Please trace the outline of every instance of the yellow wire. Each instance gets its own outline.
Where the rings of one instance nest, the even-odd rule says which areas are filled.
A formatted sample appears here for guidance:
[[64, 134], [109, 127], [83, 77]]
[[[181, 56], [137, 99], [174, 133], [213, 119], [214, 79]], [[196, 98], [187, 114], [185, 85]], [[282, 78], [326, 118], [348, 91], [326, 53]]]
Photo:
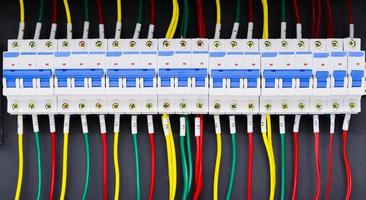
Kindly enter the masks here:
[[62, 176], [61, 191], [60, 200], [64, 200], [65, 198], [66, 189], [67, 181], [67, 177], [68, 157], [68, 137], [69, 133], [64, 133], [63, 150], [63, 155], [62, 172]]
[[71, 24], [72, 22], [71, 18], [71, 14], [68, 2], [68, 0], [63, 0], [63, 2], [66, 14], [67, 22], [67, 24]]
[[218, 192], [219, 180], [219, 176], [221, 160], [222, 146], [221, 133], [218, 133], [216, 134], [217, 146], [216, 160], [215, 165], [214, 177], [213, 194], [213, 200], [218, 200]]
[[117, 22], [122, 22], [122, 13], [121, 4], [121, 0], [117, 0]]
[[116, 132], [114, 134], [114, 138], [113, 155], [114, 162], [115, 178], [115, 189], [114, 200], [119, 200], [120, 182], [120, 173], [118, 157], [118, 142], [119, 134], [120, 133]]
[[168, 39], [172, 39], [173, 38], [176, 31], [177, 25], [178, 25], [179, 15], [179, 4], [177, 0], [172, 0], [173, 8], [172, 16], [168, 30], [166, 34], [166, 38]]
[[216, 0], [215, 3], [216, 1], [216, 24], [221, 24], [221, 7], [220, 0]]
[[15, 200], [19, 200], [20, 199], [20, 195], [22, 186], [23, 176], [23, 142], [23, 137], [22, 133], [18, 133], [18, 152], [19, 156], [18, 167], [18, 175], [17, 186], [16, 191]]
[[176, 153], [174, 139], [169, 117], [167, 114], [163, 114], [162, 119], [163, 120], [167, 120], [168, 126], [168, 134], [164, 137], [166, 138], [167, 154], [168, 164], [169, 184], [169, 198], [170, 200], [174, 200], [175, 198], [177, 182], [177, 178]]
[[268, 39], [269, 37], [268, 19], [268, 5], [267, 0], [261, 0], [263, 9], [263, 31], [262, 38], [264, 39]]
[[266, 116], [267, 130], [267, 132], [263, 132], [262, 134], [268, 158], [270, 171], [270, 200], [274, 200], [275, 195], [276, 179], [276, 163], [275, 163], [273, 147], [272, 140], [271, 121], [270, 116], [268, 113]]
[[25, 18], [24, 7], [24, 1], [23, 0], [19, 0], [19, 4], [20, 14], [20, 22], [23, 23], [25, 22]]

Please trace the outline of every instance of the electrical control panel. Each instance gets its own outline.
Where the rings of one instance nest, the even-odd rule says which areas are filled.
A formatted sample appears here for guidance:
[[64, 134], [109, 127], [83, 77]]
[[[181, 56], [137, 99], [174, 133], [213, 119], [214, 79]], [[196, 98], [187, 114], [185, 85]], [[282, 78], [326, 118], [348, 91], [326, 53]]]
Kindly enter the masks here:
[[8, 112], [12, 114], [65, 114], [101, 114], [105, 113], [146, 114], [162, 113], [191, 114], [199, 113], [220, 114], [257, 114], [261, 113], [280, 114], [319, 114], [356, 113], [361, 111], [360, 101], [365, 89], [364, 58], [366, 53], [360, 49], [361, 39], [270, 39], [266, 40], [228, 39], [198, 39], [122, 39], [26, 40], [8, 40], [8, 51], [3, 53], [4, 79], [4, 94], [8, 99]]

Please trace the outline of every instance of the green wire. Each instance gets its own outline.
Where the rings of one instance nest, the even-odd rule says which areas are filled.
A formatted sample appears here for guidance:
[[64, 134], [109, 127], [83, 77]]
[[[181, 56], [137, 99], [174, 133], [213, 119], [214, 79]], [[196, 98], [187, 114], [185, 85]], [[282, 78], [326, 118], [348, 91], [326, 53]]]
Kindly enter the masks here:
[[143, 24], [142, 23], [143, 9], [143, 4], [142, 0], [139, 0], [138, 3], [138, 10], [137, 23]]
[[86, 200], [87, 198], [88, 189], [89, 185], [90, 173], [90, 147], [89, 142], [88, 133], [85, 133], [83, 134], [84, 138], [84, 143], [86, 155], [86, 171], [84, 187], [82, 198], [82, 200]]
[[180, 33], [182, 38], [185, 38], [187, 35], [189, 23], [189, 11], [190, 13], [189, 6], [189, 2], [188, 0], [184, 0], [183, 11], [183, 17], [182, 19]]
[[85, 21], [89, 21], [89, 0], [84, 0], [84, 9]]
[[42, 23], [43, 19], [44, 9], [44, 0], [40, 0], [39, 10], [38, 15], [38, 21], [36, 22]]
[[187, 193], [188, 197], [190, 193], [192, 188], [193, 178], [193, 164], [192, 155], [191, 144], [190, 133], [189, 118], [190, 117], [186, 116], [186, 139], [187, 145], [188, 169], [188, 180]]
[[37, 200], [39, 200], [41, 199], [42, 187], [42, 163], [41, 150], [39, 138], [39, 132], [35, 132], [34, 134], [35, 138], [36, 149], [37, 153], [37, 158], [38, 176], [38, 183], [37, 196]]
[[136, 181], [136, 200], [140, 200], [140, 177], [139, 160], [138, 145], [138, 141], [137, 134], [132, 134], [134, 147], [135, 164]]
[[232, 147], [232, 161], [230, 177], [228, 189], [226, 196], [226, 200], [230, 200], [231, 198], [232, 191], [234, 183], [235, 177], [236, 166], [237, 154], [236, 139], [236, 135], [234, 132], [232, 135], [231, 133]]
[[188, 175], [187, 162], [185, 150], [185, 136], [180, 136], [180, 146], [182, 162], [183, 178], [183, 187], [182, 196], [182, 200], [186, 200], [188, 198], [187, 194], [188, 186]]
[[237, 2], [236, 9], [237, 7], [236, 11], [236, 15], [235, 22], [240, 22], [241, 10], [241, 0], [237, 0]]
[[286, 179], [286, 139], [285, 134], [280, 134], [281, 138], [281, 200], [283, 200], [285, 199]]
[[286, 22], [286, 5], [285, 0], [281, 0], [281, 16], [282, 22]]

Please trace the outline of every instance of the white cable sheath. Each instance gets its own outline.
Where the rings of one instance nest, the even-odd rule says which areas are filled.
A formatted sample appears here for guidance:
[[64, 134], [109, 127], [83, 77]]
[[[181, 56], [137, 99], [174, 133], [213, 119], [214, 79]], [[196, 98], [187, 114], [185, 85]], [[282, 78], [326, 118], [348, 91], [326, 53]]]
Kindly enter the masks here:
[[70, 115], [69, 114], [65, 114], [64, 118], [63, 131], [64, 133], [68, 134], [69, 132], [70, 117]]
[[18, 115], [17, 118], [17, 128], [18, 134], [23, 134], [23, 116], [22, 115]]
[[67, 39], [72, 39], [72, 23], [68, 23], [67, 26]]
[[154, 34], [155, 25], [154, 24], [150, 24], [148, 30], [148, 37], [146, 38], [151, 39], [152, 39]]
[[185, 117], [180, 117], [180, 136], [185, 136], [186, 134], [186, 122]]
[[137, 117], [138, 116], [135, 115], [131, 116], [131, 133], [134, 134], [132, 135], [137, 134]]
[[287, 23], [285, 22], [281, 22], [281, 39], [286, 39]]
[[41, 31], [42, 27], [42, 23], [38, 22], [36, 23], [36, 27], [34, 35], [34, 39], [37, 40], [40, 38]]
[[233, 115], [229, 116], [230, 133], [232, 134], [236, 134], [236, 126], [235, 117], [236, 116]]
[[247, 133], [253, 133], [253, 115], [249, 114], [247, 116]]
[[280, 134], [285, 134], [286, 133], [285, 126], [285, 116], [284, 115], [280, 115], [279, 118], [279, 124]]
[[262, 115], [261, 116], [261, 131], [262, 133], [267, 132], [266, 117], [264, 114]]
[[351, 118], [351, 114], [346, 114], [344, 118], [344, 119], [342, 127], [343, 132], [344, 131], [348, 131], [349, 130], [349, 126]]
[[153, 116], [151, 115], [147, 115], [147, 119], [148, 129], [148, 133], [150, 134], [154, 134], [154, 129]]
[[88, 133], [88, 128], [87, 119], [86, 115], [81, 115], [82, 130], [84, 134], [87, 133]]
[[315, 133], [319, 133], [319, 116], [317, 115], [313, 115], [313, 132]]
[[331, 114], [330, 117], [330, 134], [334, 134], [335, 130], [335, 114]]
[[138, 39], [140, 34], [141, 28], [141, 24], [140, 23], [136, 23], [135, 29], [133, 37], [133, 39]]
[[99, 24], [99, 37], [102, 39], [106, 38], [105, 37], [105, 31], [104, 24]]
[[249, 22], [248, 25], [247, 35], [247, 39], [252, 39], [253, 35], [254, 23], [253, 22]]
[[115, 39], [120, 39], [121, 35], [122, 23], [121, 22], [117, 22], [116, 25], [115, 35]]
[[350, 24], [349, 27], [350, 34], [350, 38], [354, 38], [354, 24]]
[[221, 30], [221, 24], [216, 24], [215, 29], [214, 39], [219, 39], [220, 38]]
[[236, 22], [235, 22], [233, 26], [231, 37], [231, 39], [236, 39], [239, 29], [239, 27], [240, 23]]
[[214, 115], [215, 130], [216, 134], [221, 134], [221, 129], [220, 116], [218, 115]]
[[52, 23], [51, 25], [50, 38], [51, 39], [55, 39], [56, 37], [57, 28], [57, 24], [56, 23]]
[[87, 21], [84, 22], [83, 33], [83, 37], [81, 38], [86, 39], [87, 39], [89, 34], [89, 22]]
[[18, 37], [17, 36], [18, 40], [19, 40], [23, 39], [24, 35], [25, 23], [24, 22], [20, 22], [19, 24]]
[[298, 133], [299, 132], [299, 128], [301, 117], [301, 115], [295, 115], [294, 125], [293, 130], [294, 133]]
[[168, 122], [168, 118], [163, 118], [162, 120], [164, 135], [166, 136], [170, 135], [169, 125]]
[[55, 127], [55, 119], [53, 114], [50, 114], [49, 117], [49, 123], [50, 133], [55, 133], [56, 132]]
[[114, 117], [114, 130], [115, 134], [117, 132], [119, 132], [120, 126], [120, 115], [119, 114], [115, 114]]
[[100, 126], [100, 130], [101, 134], [106, 134], [106, 129], [105, 116], [103, 115], [99, 115]]
[[39, 134], [39, 127], [38, 118], [36, 114], [32, 114], [32, 120], [33, 128], [33, 132], [38, 132]]
[[302, 37], [302, 24], [301, 23], [297, 23], [296, 26], [296, 35], [297, 39], [301, 39]]
[[199, 117], [195, 117], [195, 135], [196, 137], [200, 136], [200, 127], [201, 129], [200, 118]]

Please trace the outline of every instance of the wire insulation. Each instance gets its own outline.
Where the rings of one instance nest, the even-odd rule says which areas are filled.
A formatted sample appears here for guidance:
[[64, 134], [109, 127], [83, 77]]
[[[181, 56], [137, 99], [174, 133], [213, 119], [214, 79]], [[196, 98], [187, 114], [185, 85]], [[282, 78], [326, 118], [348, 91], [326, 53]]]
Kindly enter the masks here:
[[252, 182], [253, 164], [253, 133], [249, 132], [248, 135], [248, 158], [247, 181], [247, 200], [251, 200], [252, 198], [252, 187], [253, 183]]
[[64, 132], [63, 137], [63, 153], [62, 170], [62, 180], [61, 185], [60, 200], [64, 200], [65, 198], [66, 188], [67, 182], [68, 164], [68, 135], [69, 133]]
[[350, 200], [351, 196], [352, 188], [352, 175], [350, 165], [347, 154], [347, 141], [348, 131], [344, 130], [343, 129], [342, 136], [342, 146], [343, 160], [345, 165], [347, 180], [347, 187], [345, 200]]
[[293, 4], [293, 10], [294, 8], [296, 22], [297, 24], [301, 24], [301, 18], [300, 14], [297, 0], [292, 0]]
[[261, 0], [262, 4], [263, 14], [263, 28], [262, 39], [268, 39], [269, 37], [269, 31], [268, 28], [269, 30], [268, 22], [269, 24], [268, 19], [268, 5], [267, 0]]
[[332, 168], [333, 158], [333, 134], [332, 132], [329, 136], [329, 142], [328, 159], [328, 174], [327, 187], [326, 191], [325, 200], [329, 200], [330, 199], [330, 195], [332, 182], [332, 178], [333, 174], [332, 175], [333, 166]]
[[42, 23], [43, 19], [44, 11], [44, 0], [40, 0], [39, 10], [38, 11], [38, 15], [37, 22]]
[[149, 195], [148, 199], [151, 200], [153, 200], [154, 193], [155, 181], [155, 147], [155, 138], [154, 133], [150, 133], [149, 135], [150, 145], [151, 163], [150, 180]]
[[186, 121], [186, 142], [187, 148], [188, 166], [188, 190], [187, 192], [189, 197], [192, 189], [193, 177], [193, 162], [192, 155], [191, 144], [191, 140], [190, 133], [191, 135], [190, 128], [189, 117], [187, 116], [185, 117]]
[[220, 169], [221, 162], [222, 146], [221, 133], [216, 133], [216, 141], [217, 145], [216, 156], [215, 166], [214, 175], [213, 194], [213, 200], [218, 200], [219, 185], [219, 181]]
[[314, 149], [315, 155], [316, 173], [316, 190], [314, 198], [314, 200], [318, 200], [320, 195], [320, 183], [321, 179], [320, 172], [320, 163], [319, 146], [319, 133], [315, 132], [317, 133], [314, 133]]
[[136, 186], [136, 200], [140, 200], [141, 196], [140, 191], [140, 171], [139, 166], [140, 168], [139, 160], [138, 143], [137, 133], [136, 135], [135, 133], [133, 134], [132, 135], [134, 147], [135, 164]]
[[35, 199], [39, 200], [41, 199], [42, 191], [42, 159], [40, 143], [39, 138], [39, 132], [35, 132], [34, 135], [36, 148], [37, 156], [37, 166], [38, 171], [37, 173], [38, 181], [37, 198]]
[[24, 169], [23, 168], [24, 164], [23, 147], [23, 133], [18, 133], [18, 157], [19, 155], [18, 162], [18, 176], [17, 185], [16, 189], [15, 200], [19, 200], [20, 198], [22, 186], [23, 178], [23, 173]]
[[50, 136], [51, 138], [51, 178], [50, 187], [49, 200], [53, 200], [54, 198], [54, 189], [55, 185], [56, 167], [56, 136], [55, 132], [51, 132]]
[[102, 140], [103, 156], [103, 199], [106, 200], [108, 199], [108, 162], [107, 145], [107, 137], [106, 133], [102, 133], [101, 136], [102, 136]]
[[84, 188], [82, 196], [82, 200], [86, 200], [87, 198], [88, 190], [89, 186], [90, 174], [90, 147], [88, 133], [85, 133], [83, 134], [84, 142], [86, 157], [86, 172], [85, 177]]
[[237, 154], [236, 136], [236, 133], [232, 134], [231, 133], [232, 150], [232, 160], [230, 176], [229, 182], [228, 189], [226, 196], [226, 200], [230, 200], [231, 198], [233, 188], [235, 179], [236, 168]]
[[295, 132], [293, 134], [294, 155], [294, 160], [293, 165], [294, 171], [293, 180], [293, 184], [292, 195], [291, 200], [296, 200], [297, 198], [297, 190], [298, 180], [299, 162], [299, 147], [298, 134], [299, 133]]
[[113, 152], [114, 167], [115, 175], [115, 187], [114, 200], [119, 200], [120, 182], [120, 174], [119, 161], [118, 150], [119, 132], [114, 132]]
[[286, 135], [284, 134], [280, 134], [281, 144], [281, 188], [280, 199], [283, 200], [285, 199], [286, 189]]

